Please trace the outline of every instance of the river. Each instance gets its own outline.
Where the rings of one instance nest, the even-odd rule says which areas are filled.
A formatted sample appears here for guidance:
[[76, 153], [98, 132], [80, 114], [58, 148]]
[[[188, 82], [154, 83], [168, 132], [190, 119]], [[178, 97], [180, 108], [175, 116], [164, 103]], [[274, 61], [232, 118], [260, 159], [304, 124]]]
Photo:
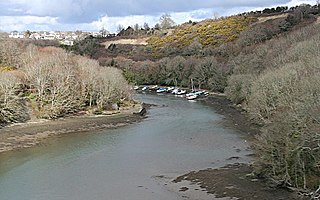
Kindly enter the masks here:
[[[116, 129], [85, 133], [66, 135], [50, 139], [48, 144], [38, 147], [0, 154], [0, 200], [141, 200], [145, 199], [152, 200], [177, 200], [184, 199], [180, 193], [175, 191], [167, 185], [173, 178], [193, 170], [198, 170], [208, 168], [220, 167], [232, 162], [247, 162], [250, 158], [246, 156], [250, 151], [244, 137], [235, 130], [224, 127], [222, 123], [223, 116], [219, 115], [209, 106], [200, 102], [190, 102], [182, 98], [172, 96], [150, 95], [138, 95], [138, 98], [147, 103], [158, 105], [149, 110], [146, 119], [139, 123]], [[227, 159], [235, 156], [240, 158], [237, 160]]]

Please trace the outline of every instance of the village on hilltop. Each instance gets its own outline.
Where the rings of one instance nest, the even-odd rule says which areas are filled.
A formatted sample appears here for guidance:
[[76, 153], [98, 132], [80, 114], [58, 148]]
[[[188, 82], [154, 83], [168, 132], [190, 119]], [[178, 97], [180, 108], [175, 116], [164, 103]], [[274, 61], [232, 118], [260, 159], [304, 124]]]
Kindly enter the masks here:
[[19, 39], [23, 39], [44, 40], [56, 40], [60, 42], [61, 44], [66, 45], [73, 45], [75, 41], [83, 40], [84, 39], [89, 36], [96, 37], [111, 37], [115, 36], [115, 34], [111, 34], [107, 32], [101, 32], [103, 31], [97, 32], [93, 32], [73, 31], [65, 31], [67, 32], [59, 31], [46, 31], [32, 32], [28, 31], [24, 32], [13, 31], [9, 33], [9, 38]]

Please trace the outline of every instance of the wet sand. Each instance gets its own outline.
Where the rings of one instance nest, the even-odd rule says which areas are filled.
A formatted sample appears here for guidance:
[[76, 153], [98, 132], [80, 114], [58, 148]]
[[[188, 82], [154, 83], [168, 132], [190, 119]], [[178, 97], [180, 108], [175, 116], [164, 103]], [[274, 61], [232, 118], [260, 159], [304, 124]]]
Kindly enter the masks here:
[[39, 120], [27, 122], [28, 123], [15, 124], [1, 128], [0, 131], [0, 153], [3, 152], [26, 148], [28, 148], [45, 143], [46, 139], [50, 137], [65, 134], [84, 132], [121, 127], [132, 123], [141, 121], [143, 117], [134, 113], [138, 112], [142, 109], [142, 105], [136, 104], [131, 107], [127, 107], [123, 108], [116, 112], [110, 112], [106, 115], [90, 115], [68, 117], [55, 120]]

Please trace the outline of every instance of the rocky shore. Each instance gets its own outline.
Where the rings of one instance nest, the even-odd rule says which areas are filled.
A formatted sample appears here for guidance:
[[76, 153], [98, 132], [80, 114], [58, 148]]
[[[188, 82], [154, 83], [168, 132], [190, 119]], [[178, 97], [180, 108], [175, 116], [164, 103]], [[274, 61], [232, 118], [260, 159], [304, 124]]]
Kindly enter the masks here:
[[127, 125], [132, 123], [141, 121], [144, 117], [139, 113], [144, 114], [146, 110], [142, 104], [134, 104], [133, 106], [121, 108], [117, 111], [113, 112], [108, 112], [103, 115], [86, 115], [63, 118], [55, 120], [42, 120], [30, 121], [26, 123], [16, 124], [4, 127], [0, 129], [0, 153], [13, 150], [32, 147], [43, 143], [50, 137], [59, 135], [63, 134], [67, 134], [92, 131], [111, 128], [115, 128]]

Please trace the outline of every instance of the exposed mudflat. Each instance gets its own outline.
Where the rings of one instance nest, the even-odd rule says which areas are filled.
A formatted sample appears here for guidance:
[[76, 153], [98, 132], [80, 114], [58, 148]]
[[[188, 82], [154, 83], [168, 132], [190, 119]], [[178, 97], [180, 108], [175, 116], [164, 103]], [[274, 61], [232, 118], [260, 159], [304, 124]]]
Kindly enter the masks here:
[[54, 120], [43, 120], [31, 121], [26, 123], [16, 124], [9, 126], [0, 129], [0, 153], [17, 149], [28, 148], [33, 146], [42, 144], [46, 139], [52, 136], [57, 135], [72, 133], [85, 132], [104, 129], [121, 127], [141, 120], [144, 117], [132, 114], [141, 110], [141, 106], [138, 104], [132, 107], [128, 107], [119, 111], [113, 113], [109, 113], [109, 115], [77, 116], [65, 118]]
[[[251, 174], [252, 170], [252, 167], [246, 164], [232, 164], [222, 168], [214, 169], [207, 169], [198, 171], [194, 171], [187, 174], [179, 177], [172, 182], [179, 183], [185, 181], [189, 181], [193, 185], [198, 185], [201, 189], [209, 194], [213, 194], [215, 198], [226, 198], [233, 199], [254, 200], [298, 200], [303, 198], [294, 193], [283, 188], [273, 188], [269, 187], [267, 183], [262, 179], [258, 179]], [[180, 191], [182, 194], [184, 191], [193, 190], [188, 185], [184, 186], [181, 186]]]

